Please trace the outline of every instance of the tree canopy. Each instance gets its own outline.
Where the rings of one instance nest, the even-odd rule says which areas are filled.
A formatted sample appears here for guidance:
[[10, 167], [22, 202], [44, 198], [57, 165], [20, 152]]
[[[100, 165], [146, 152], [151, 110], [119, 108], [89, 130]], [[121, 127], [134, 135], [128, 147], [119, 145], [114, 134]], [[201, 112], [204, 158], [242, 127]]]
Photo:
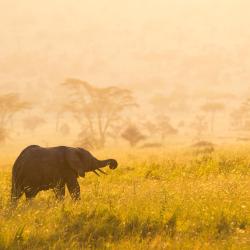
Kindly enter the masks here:
[[[134, 98], [130, 90], [117, 87], [111, 86], [104, 88], [99, 88], [88, 83], [88, 82], [73, 78], [67, 78], [63, 84], [63, 85], [71, 90], [70, 101], [64, 105], [64, 111], [73, 114], [74, 118], [82, 125], [83, 133], [80, 133], [80, 135], [86, 137], [81, 140], [93, 141], [96, 147], [103, 147], [109, 134], [110, 130], [112, 130], [116, 124], [122, 121], [121, 114], [127, 109], [136, 105]], [[91, 137], [91, 140], [87, 139]]]

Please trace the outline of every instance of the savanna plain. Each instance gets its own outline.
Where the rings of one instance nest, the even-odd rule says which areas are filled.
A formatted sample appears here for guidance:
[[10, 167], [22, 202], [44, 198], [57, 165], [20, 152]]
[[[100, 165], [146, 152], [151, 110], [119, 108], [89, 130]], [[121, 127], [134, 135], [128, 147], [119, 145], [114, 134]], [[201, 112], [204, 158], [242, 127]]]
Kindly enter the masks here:
[[119, 167], [115, 170], [106, 170], [109, 175], [98, 177], [91, 173], [80, 179], [81, 191], [81, 201], [75, 203], [70, 198], [68, 192], [64, 201], [57, 202], [52, 191], [41, 192], [33, 201], [27, 203], [23, 197], [15, 210], [10, 207], [11, 165], [0, 172], [0, 249], [118, 249], [250, 249], [250, 145], [234, 145], [230, 146], [217, 146], [213, 152], [200, 151], [189, 147], [149, 149], [107, 149], [94, 154], [99, 158], [112, 155], [119, 161]]

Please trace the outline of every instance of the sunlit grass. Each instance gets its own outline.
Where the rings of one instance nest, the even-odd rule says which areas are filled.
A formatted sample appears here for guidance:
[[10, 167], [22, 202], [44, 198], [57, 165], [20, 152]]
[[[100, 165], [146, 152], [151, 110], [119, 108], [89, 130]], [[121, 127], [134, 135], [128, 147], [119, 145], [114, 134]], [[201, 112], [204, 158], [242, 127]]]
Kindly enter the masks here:
[[80, 180], [81, 188], [81, 202], [73, 203], [67, 194], [66, 201], [59, 203], [55, 202], [52, 191], [42, 192], [29, 205], [22, 199], [17, 209], [11, 210], [9, 206], [10, 178], [10, 171], [0, 171], [0, 249], [131, 249], [249, 249], [250, 243], [250, 148], [240, 148], [232, 147], [216, 149], [212, 154], [199, 154], [191, 149], [161, 150], [157, 151], [147, 150], [123, 150], [116, 154], [116, 150], [96, 152], [99, 158], [112, 155], [119, 160], [119, 168], [114, 171], [108, 171], [109, 175], [99, 178], [92, 174], [87, 174], [85, 178]]

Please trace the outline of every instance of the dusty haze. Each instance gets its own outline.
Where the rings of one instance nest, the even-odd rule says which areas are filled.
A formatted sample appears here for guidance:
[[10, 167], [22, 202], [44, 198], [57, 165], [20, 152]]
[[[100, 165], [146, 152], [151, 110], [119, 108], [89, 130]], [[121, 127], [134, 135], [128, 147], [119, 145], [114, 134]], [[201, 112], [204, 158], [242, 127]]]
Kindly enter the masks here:
[[[95, 1], [73, 1], [67, 0], [47, 1], [0, 1], [0, 94], [15, 93], [19, 94], [21, 99], [32, 103], [32, 108], [18, 113], [8, 125], [9, 137], [1, 145], [1, 150], [7, 161], [11, 161], [18, 151], [27, 144], [55, 145], [60, 144], [73, 144], [79, 132], [79, 126], [68, 114], [62, 123], [63, 134], [55, 133], [56, 116], [51, 110], [62, 100], [67, 100], [68, 90], [63, 89], [60, 84], [68, 77], [82, 79], [97, 87], [117, 86], [130, 89], [139, 105], [125, 115], [128, 123], [132, 121], [142, 130], [143, 119], [150, 120], [157, 112], [169, 117], [172, 126], [179, 130], [174, 139], [190, 137], [190, 144], [195, 136], [190, 127], [195, 116], [201, 114], [210, 122], [209, 114], [200, 108], [208, 102], [215, 102], [225, 105], [216, 115], [213, 135], [214, 141], [220, 136], [235, 138], [242, 136], [243, 131], [233, 135], [230, 114], [235, 110], [249, 97], [250, 63], [249, 45], [250, 41], [249, 17], [250, 2], [241, 0], [190, 0], [118, 1], [109, 0]], [[24, 128], [25, 124], [29, 124], [29, 117], [35, 116], [40, 119], [40, 124], [33, 132]], [[159, 138], [149, 140], [158, 143]], [[110, 141], [110, 145], [114, 145], [118, 142]], [[121, 137], [121, 145], [126, 142]], [[203, 138], [208, 139], [209, 132]], [[164, 145], [169, 141], [167, 136]], [[248, 133], [244, 129], [244, 136]], [[150, 139], [150, 132], [146, 138]]]

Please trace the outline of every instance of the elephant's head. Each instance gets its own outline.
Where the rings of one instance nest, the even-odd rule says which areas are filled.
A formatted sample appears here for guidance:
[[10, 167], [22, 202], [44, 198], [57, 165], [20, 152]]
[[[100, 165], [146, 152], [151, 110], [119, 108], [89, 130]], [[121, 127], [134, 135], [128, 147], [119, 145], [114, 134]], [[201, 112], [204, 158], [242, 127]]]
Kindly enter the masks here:
[[82, 148], [68, 148], [67, 151], [66, 157], [69, 165], [79, 176], [84, 177], [86, 172], [91, 172], [91, 171], [98, 175], [100, 175], [95, 171], [97, 170], [102, 173], [105, 174], [107, 173], [100, 169], [109, 166], [110, 169], [116, 169], [118, 164], [116, 160], [113, 159], [101, 160], [96, 159], [91, 153], [86, 150]]

